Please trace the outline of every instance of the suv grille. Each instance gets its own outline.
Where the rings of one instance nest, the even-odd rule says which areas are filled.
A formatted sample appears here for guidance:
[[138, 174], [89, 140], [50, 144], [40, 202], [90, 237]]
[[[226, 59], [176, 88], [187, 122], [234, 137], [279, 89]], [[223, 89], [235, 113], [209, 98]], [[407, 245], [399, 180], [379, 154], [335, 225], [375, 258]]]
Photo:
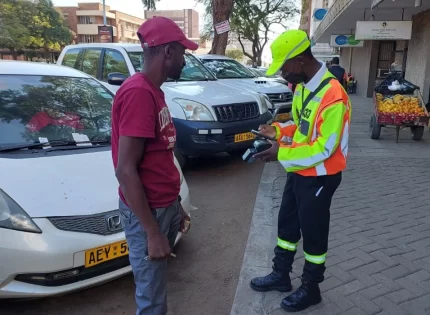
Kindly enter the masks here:
[[237, 104], [223, 105], [215, 106], [213, 107], [215, 111], [217, 118], [218, 122], [228, 122], [237, 121], [255, 118], [259, 116], [259, 108], [257, 102], [251, 103], [245, 103]]
[[267, 94], [272, 103], [276, 104], [279, 103], [291, 102], [293, 97], [291, 92], [286, 92], [288, 93], [271, 93]]
[[115, 210], [109, 212], [101, 213], [93, 215], [73, 216], [65, 217], [52, 217], [48, 218], [49, 220], [57, 229], [66, 231], [86, 233], [102, 235], [111, 235], [123, 231], [122, 225], [113, 230], [109, 228], [108, 223], [108, 218], [115, 217], [120, 220], [119, 210]]

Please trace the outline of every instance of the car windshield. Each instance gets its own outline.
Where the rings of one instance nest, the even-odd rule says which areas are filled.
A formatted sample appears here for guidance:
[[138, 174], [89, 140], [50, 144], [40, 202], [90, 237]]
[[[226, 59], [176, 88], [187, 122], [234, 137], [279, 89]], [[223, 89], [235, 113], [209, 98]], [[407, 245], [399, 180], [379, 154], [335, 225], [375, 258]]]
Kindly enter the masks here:
[[99, 142], [110, 141], [111, 129], [111, 110], [113, 99], [113, 94], [97, 81], [91, 78], [62, 77], [56, 76], [30, 75], [0, 75], [0, 147], [4, 145], [17, 145], [59, 140], [82, 141], [95, 141]]
[[202, 61], [204, 65], [208, 68], [215, 74], [218, 79], [226, 79], [247, 78], [254, 78], [255, 76], [251, 71], [241, 64], [235, 60], [225, 59], [203, 59]]
[[[216, 78], [194, 57], [188, 54], [184, 54], [186, 64], [182, 71], [180, 79], [177, 81], [199, 81], [216, 80]], [[129, 55], [134, 68], [136, 72], [140, 72], [142, 70], [144, 59], [143, 52], [128, 52]], [[167, 81], [173, 81], [171, 78]]]

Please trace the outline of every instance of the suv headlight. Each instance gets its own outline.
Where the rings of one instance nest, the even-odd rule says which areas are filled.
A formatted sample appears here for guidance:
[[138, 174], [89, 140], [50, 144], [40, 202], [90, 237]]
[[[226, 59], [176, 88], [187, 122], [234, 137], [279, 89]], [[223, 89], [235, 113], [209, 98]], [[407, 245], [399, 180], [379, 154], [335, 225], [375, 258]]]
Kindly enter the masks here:
[[268, 96], [265, 94], [259, 93], [260, 98], [260, 102], [262, 106], [262, 114], [266, 113], [268, 110], [269, 103], [273, 109], [273, 105], [270, 100]]
[[43, 233], [40, 229], [23, 209], [10, 197], [2, 190], [0, 188], [0, 228], [10, 229], [15, 230], [36, 233]]
[[204, 105], [200, 103], [194, 101], [183, 99], [175, 98], [177, 99], [173, 99], [173, 101], [180, 105], [182, 108], [185, 114], [187, 120], [204, 121], [214, 121], [214, 117], [213, 116], [209, 109]]

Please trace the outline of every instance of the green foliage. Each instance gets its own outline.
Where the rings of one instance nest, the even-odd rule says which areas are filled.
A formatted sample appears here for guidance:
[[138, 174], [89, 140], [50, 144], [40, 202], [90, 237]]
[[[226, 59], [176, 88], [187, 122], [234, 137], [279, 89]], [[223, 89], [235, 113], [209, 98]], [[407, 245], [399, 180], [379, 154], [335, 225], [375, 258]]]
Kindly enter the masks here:
[[269, 40], [269, 36], [273, 26], [280, 25], [286, 29], [289, 21], [300, 13], [295, 0], [235, 0], [234, 7], [231, 17], [230, 23], [233, 31], [237, 34], [241, 43], [245, 40], [252, 42], [252, 52], [246, 51], [242, 45], [243, 51], [245, 55], [255, 61], [260, 65], [261, 63], [261, 55], [265, 46]]
[[243, 54], [242, 50], [236, 49], [232, 49], [234, 50], [227, 50], [226, 52], [226, 56], [234, 59], [240, 61], [244, 58], [244, 52]]
[[55, 9], [51, 0], [37, 0], [33, 1], [19, 0], [2, 0], [0, 3], [0, 18], [2, 25], [0, 33], [0, 47], [8, 48], [12, 51], [19, 51], [25, 49], [30, 49], [59, 50], [64, 46], [71, 43], [72, 39], [72, 32], [68, 29], [62, 16]]
[[148, 10], [156, 10], [156, 2], [160, 1], [158, 0], [142, 0], [142, 3], [145, 9]]

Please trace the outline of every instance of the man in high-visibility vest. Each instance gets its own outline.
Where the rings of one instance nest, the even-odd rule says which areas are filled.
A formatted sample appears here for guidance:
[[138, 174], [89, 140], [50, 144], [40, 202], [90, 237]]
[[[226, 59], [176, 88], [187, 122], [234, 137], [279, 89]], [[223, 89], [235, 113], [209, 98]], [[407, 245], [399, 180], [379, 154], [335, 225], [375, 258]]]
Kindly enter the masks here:
[[[254, 156], [264, 161], [279, 161], [288, 173], [278, 219], [278, 238], [273, 261], [273, 271], [269, 275], [252, 279], [251, 288], [261, 292], [273, 290], [288, 292], [292, 290], [290, 275], [298, 243], [302, 235], [305, 260], [301, 286], [293, 293], [285, 298], [281, 304], [283, 309], [294, 312], [303, 310], [312, 305], [318, 304], [321, 300], [319, 285], [324, 279], [325, 265], [328, 246], [330, 207], [333, 195], [341, 182], [342, 172], [346, 168], [351, 111], [351, 106], [349, 98], [343, 87], [327, 69], [325, 64], [315, 59], [311, 51], [311, 43], [306, 33], [299, 30], [289, 30], [280, 35], [271, 46], [273, 62], [266, 74], [270, 75], [280, 70], [287, 81], [297, 85], [294, 94], [292, 113], [293, 121], [260, 126], [260, 133], [277, 139], [268, 150]], [[287, 145], [284, 139], [293, 138]]]

